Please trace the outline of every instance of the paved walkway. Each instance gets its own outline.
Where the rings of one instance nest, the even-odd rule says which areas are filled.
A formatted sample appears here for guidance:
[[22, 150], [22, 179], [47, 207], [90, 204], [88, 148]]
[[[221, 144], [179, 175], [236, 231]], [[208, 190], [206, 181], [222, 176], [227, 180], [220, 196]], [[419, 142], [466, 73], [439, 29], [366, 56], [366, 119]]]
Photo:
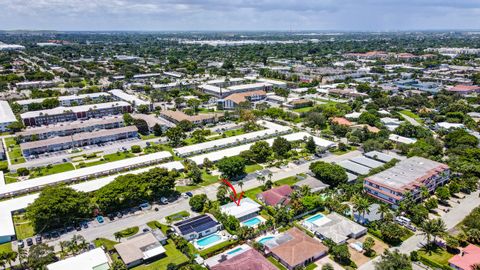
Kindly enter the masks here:
[[422, 126], [422, 124], [418, 122], [418, 121], [411, 117], [407, 115], [400, 113], [401, 116], [404, 117], [406, 121], [407, 121], [414, 126]]
[[[466, 216], [476, 207], [480, 205], [480, 196], [479, 198], [480, 191], [477, 191], [468, 195], [464, 199], [460, 199], [460, 203], [453, 205], [449, 212], [444, 214], [441, 218], [445, 223], [447, 231], [451, 229], [461, 222], [465, 216]], [[398, 247], [393, 247], [389, 249], [392, 250], [398, 249], [401, 253], [408, 254], [414, 250], [420, 249], [425, 243], [425, 237], [418, 230], [416, 234], [405, 241]], [[380, 260], [380, 255], [374, 259], [358, 268], [360, 270], [369, 270], [374, 269], [374, 262]]]

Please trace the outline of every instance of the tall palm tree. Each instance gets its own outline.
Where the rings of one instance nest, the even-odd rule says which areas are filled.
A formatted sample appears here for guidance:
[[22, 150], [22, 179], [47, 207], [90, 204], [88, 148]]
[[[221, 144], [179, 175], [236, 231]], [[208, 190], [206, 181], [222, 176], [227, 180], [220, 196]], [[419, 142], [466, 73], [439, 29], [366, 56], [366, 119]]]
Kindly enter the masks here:
[[364, 197], [361, 197], [357, 195], [355, 195], [352, 200], [353, 205], [353, 209], [361, 215], [363, 221], [365, 218], [365, 214], [370, 213], [369, 207], [370, 209], [370, 203], [368, 199]]
[[23, 267], [23, 265], [27, 257], [27, 251], [23, 248], [19, 247], [18, 250], [18, 257], [20, 265]]
[[380, 214], [382, 220], [383, 220], [385, 215], [389, 213], [390, 213], [390, 206], [384, 203], [383, 203], [381, 204], [380, 204], [378, 209], [377, 210], [377, 214]]
[[433, 241], [436, 241], [436, 237], [444, 235], [446, 231], [446, 227], [444, 221], [440, 219], [426, 219], [420, 226], [420, 230], [422, 231], [422, 235], [424, 235], [427, 239], [427, 245], [430, 245], [432, 241], [431, 242], [433, 236]]
[[67, 248], [69, 244], [69, 242], [67, 241], [60, 241], [59, 243], [62, 255], [65, 251], [65, 248]]
[[18, 255], [18, 253], [14, 251], [10, 251], [12, 252], [7, 252], [5, 255], [5, 261], [9, 264], [10, 268], [11, 270], [12, 268], [12, 261], [13, 263], [16, 259]]
[[244, 182], [242, 181], [241, 180], [238, 184], [238, 185], [241, 189], [242, 192], [243, 190]]

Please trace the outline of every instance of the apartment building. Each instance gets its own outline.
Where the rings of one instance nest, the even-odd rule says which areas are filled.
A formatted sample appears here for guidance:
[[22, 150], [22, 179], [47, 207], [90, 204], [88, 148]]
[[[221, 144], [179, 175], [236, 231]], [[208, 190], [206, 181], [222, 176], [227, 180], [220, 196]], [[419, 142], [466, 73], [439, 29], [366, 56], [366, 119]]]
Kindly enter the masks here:
[[257, 90], [255, 91], [251, 91], [240, 93], [235, 93], [230, 95], [223, 99], [218, 100], [218, 102], [219, 106], [225, 110], [231, 110], [236, 108], [240, 103], [245, 102], [255, 102], [260, 101], [266, 99], [266, 92], [262, 90]]
[[[96, 103], [105, 102], [111, 100], [111, 94], [103, 92], [98, 92], [100, 93], [95, 93], [76, 95], [60, 96], [57, 98], [59, 102], [59, 106], [67, 106], [65, 107], [83, 105], [89, 103]], [[38, 103], [42, 103], [46, 98], [40, 98], [36, 99], [20, 100], [15, 102], [22, 106], [24, 111], [28, 111], [30, 104]]]
[[181, 111], [177, 111], [165, 110], [160, 112], [160, 115], [167, 120], [172, 122], [174, 123], [178, 123], [185, 120], [189, 121], [196, 125], [212, 123], [218, 122], [220, 120], [219, 119], [223, 118], [223, 114], [221, 113], [204, 114], [192, 115], [188, 115]]
[[393, 167], [371, 176], [364, 178], [364, 190], [367, 194], [380, 200], [395, 206], [402, 201], [407, 193], [411, 193], [416, 201], [421, 199], [421, 188], [425, 187], [431, 192], [435, 191], [437, 187], [444, 185], [449, 181], [450, 175], [450, 168], [445, 164], [420, 157], [412, 157], [399, 162]]
[[9, 131], [9, 130], [8, 126], [13, 123], [18, 121], [17, 120], [8, 102], [3, 100], [0, 100], [0, 132], [4, 132]]
[[75, 147], [79, 147], [119, 140], [130, 138], [134, 138], [138, 136], [138, 130], [134, 125], [125, 127], [88, 132], [78, 133], [71, 136], [58, 137], [37, 141], [27, 142], [20, 144], [22, 152], [25, 157], [42, 154], [48, 152], [52, 152], [70, 149]]
[[21, 114], [20, 116], [25, 126], [34, 126], [47, 125], [62, 122], [73, 121], [82, 119], [97, 118], [127, 113], [132, 113], [132, 107], [129, 103], [122, 101], [118, 101], [116, 102], [112, 102], [78, 106], [70, 107], [59, 107], [51, 109], [38, 111], [28, 112]]
[[77, 133], [87, 132], [91, 132], [104, 129], [110, 129], [124, 127], [123, 116], [111, 116], [113, 117], [98, 118], [94, 118], [86, 120], [77, 120], [72, 122], [62, 123], [51, 125], [39, 127], [31, 127], [22, 132], [16, 133], [21, 140], [23, 142], [43, 140], [55, 137], [59, 137], [70, 136]]

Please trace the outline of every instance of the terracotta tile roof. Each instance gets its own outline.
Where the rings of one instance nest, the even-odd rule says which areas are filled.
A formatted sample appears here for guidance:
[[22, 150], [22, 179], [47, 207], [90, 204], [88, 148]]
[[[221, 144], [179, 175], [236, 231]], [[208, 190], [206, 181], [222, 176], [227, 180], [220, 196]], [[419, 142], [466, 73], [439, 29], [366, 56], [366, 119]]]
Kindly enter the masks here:
[[472, 269], [472, 265], [480, 263], [480, 247], [471, 244], [467, 246], [467, 247], [463, 249], [461, 253], [456, 255], [448, 261], [451, 265], [452, 264], [461, 269], [468, 270]]
[[225, 98], [226, 99], [233, 101], [236, 104], [247, 101], [247, 97], [254, 96], [266, 96], [266, 92], [263, 90], [257, 90], [255, 91], [251, 91], [239, 93], [236, 93], [232, 94]]
[[211, 270], [276, 270], [278, 269], [274, 266], [257, 251], [255, 249], [251, 249], [247, 251], [212, 267], [211, 266]]
[[470, 85], [457, 85], [449, 89], [448, 90], [448, 91], [459, 92], [471, 92], [480, 91], [480, 86]]
[[353, 124], [348, 120], [342, 117], [333, 117], [331, 120], [331, 122], [339, 125], [350, 126]]
[[285, 185], [265, 191], [258, 195], [267, 205], [274, 206], [280, 204], [280, 203], [285, 205], [289, 203], [289, 197], [293, 190], [289, 185]]
[[271, 249], [270, 251], [282, 260], [292, 267], [296, 266], [300, 264], [313, 257], [318, 257], [327, 252], [327, 247], [317, 240], [309, 236], [297, 228], [294, 227], [289, 230], [285, 232], [293, 238], [289, 241], [285, 242], [278, 246]]

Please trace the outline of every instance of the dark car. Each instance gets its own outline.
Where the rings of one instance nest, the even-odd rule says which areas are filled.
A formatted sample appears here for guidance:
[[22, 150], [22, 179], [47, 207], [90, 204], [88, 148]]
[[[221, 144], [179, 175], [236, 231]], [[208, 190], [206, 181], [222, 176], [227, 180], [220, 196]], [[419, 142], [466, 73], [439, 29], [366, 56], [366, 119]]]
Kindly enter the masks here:
[[190, 197], [193, 197], [193, 194], [190, 192], [186, 192], [185, 194]]
[[108, 214], [107, 216], [111, 222], [112, 221], [113, 221], [115, 217], [113, 214]]
[[66, 229], [67, 232], [70, 232], [74, 230], [74, 227], [72, 226], [67, 226]]
[[35, 240], [36, 244], [41, 244], [42, 242], [42, 237], [40, 236], [36, 236]]
[[90, 228], [89, 227], [87, 221], [86, 223], [85, 221], [82, 225], [84, 229]]
[[150, 231], [149, 228], [144, 228], [142, 231], [145, 233]]
[[24, 247], [24, 243], [23, 240], [19, 240], [18, 239], [17, 244], [19, 248], [23, 248]]
[[32, 246], [33, 244], [33, 240], [30, 238], [29, 238], [26, 240], [27, 246]]
[[118, 218], [122, 218], [123, 216], [124, 215], [120, 212], [117, 212], [116, 217]]
[[54, 238], [58, 238], [60, 235], [58, 231], [54, 231], [51, 233], [51, 237]]
[[81, 231], [82, 227], [79, 225], [75, 227], [76, 232], [77, 231]]

